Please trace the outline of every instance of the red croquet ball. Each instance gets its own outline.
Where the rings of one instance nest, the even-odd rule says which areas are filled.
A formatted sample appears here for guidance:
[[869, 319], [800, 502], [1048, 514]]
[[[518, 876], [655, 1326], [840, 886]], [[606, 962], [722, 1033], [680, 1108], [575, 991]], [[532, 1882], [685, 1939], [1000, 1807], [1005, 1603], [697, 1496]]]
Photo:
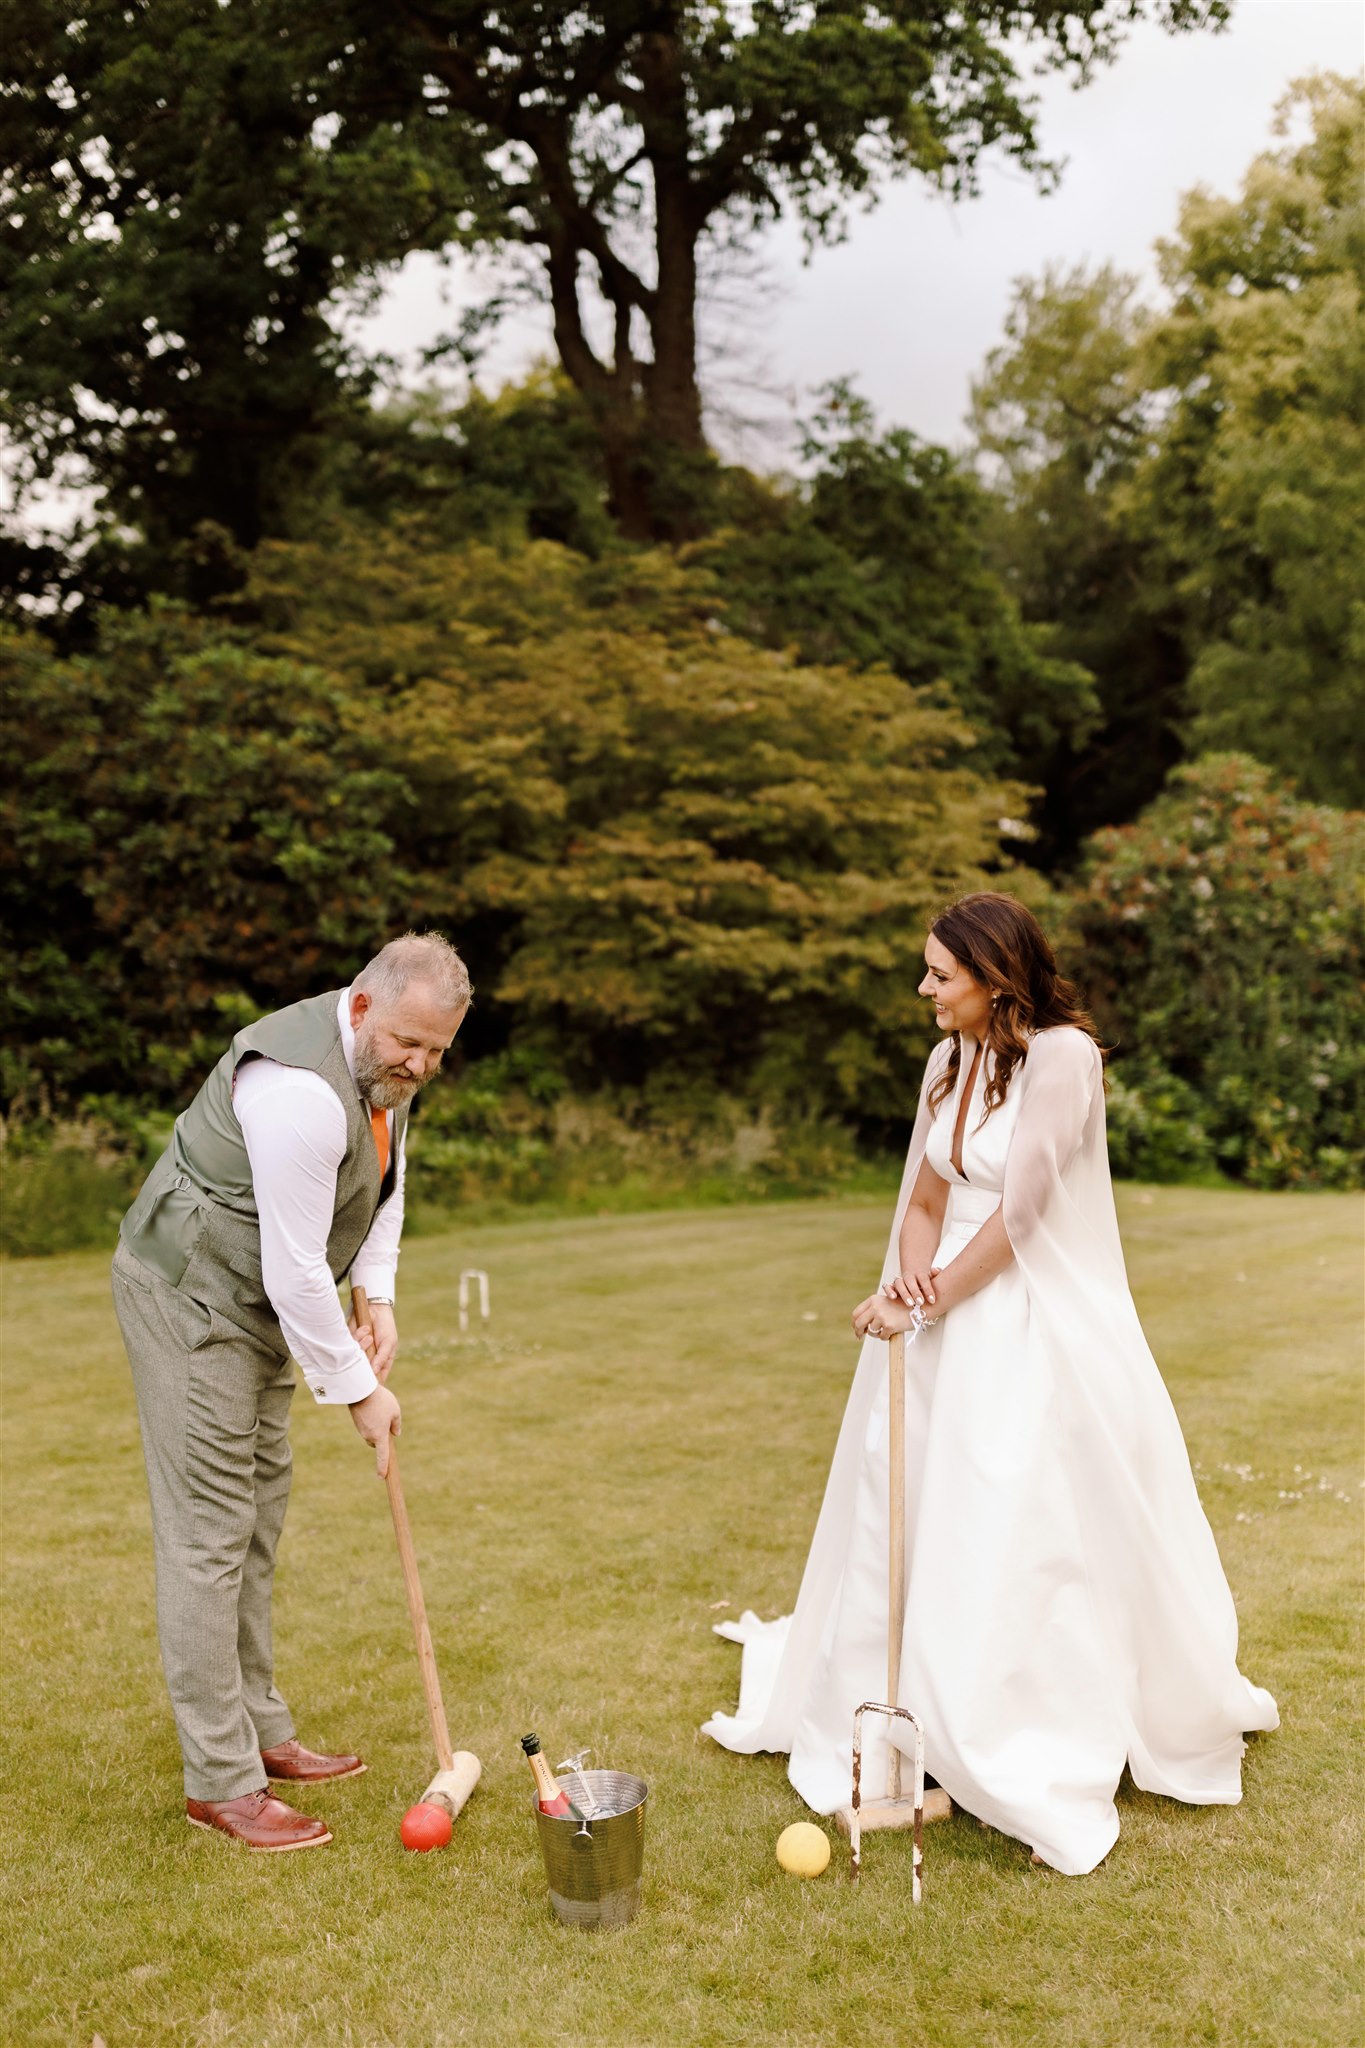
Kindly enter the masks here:
[[428, 1851], [442, 1847], [450, 1841], [452, 1834], [451, 1816], [442, 1808], [434, 1804], [420, 1802], [408, 1809], [402, 1820], [400, 1832], [403, 1845], [410, 1851]]

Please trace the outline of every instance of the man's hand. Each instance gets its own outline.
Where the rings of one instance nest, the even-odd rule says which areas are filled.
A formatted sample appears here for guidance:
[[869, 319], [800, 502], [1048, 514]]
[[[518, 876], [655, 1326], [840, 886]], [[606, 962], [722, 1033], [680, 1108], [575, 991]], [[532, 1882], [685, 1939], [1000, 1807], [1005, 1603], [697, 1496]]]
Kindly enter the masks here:
[[382, 1479], [388, 1475], [390, 1436], [401, 1434], [401, 1411], [397, 1398], [381, 1385], [363, 1399], [350, 1404], [350, 1411], [357, 1430], [365, 1441], [375, 1447], [377, 1473]]
[[398, 1336], [394, 1310], [389, 1304], [370, 1302], [369, 1307], [369, 1324], [358, 1325], [353, 1307], [348, 1320], [348, 1329], [366, 1354], [381, 1385], [386, 1384], [396, 1358]]

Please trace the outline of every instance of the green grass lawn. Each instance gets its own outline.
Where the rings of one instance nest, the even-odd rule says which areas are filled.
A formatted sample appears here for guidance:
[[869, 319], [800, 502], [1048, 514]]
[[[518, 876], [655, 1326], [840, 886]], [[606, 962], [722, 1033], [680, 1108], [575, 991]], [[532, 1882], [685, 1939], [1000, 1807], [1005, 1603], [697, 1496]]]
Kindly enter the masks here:
[[[418, 1858], [400, 1849], [398, 1821], [433, 1766], [384, 1490], [345, 1415], [295, 1400], [296, 1475], [276, 1597], [279, 1675], [306, 1741], [361, 1748], [371, 1769], [308, 1800], [336, 1829], [333, 1846], [300, 1857], [253, 1857], [184, 1824], [177, 1751], [156, 1657], [147, 1508], [132, 1399], [100, 1257], [83, 1254], [7, 1268], [4, 1367], [4, 2042], [8, 2044], [403, 2044], [930, 2044], [934, 2047], [1359, 2043], [1361, 1808], [1356, 1727], [1360, 1566], [1360, 1205], [1351, 1197], [1127, 1189], [1121, 1203], [1134, 1290], [1176, 1397], [1242, 1619], [1242, 1668], [1278, 1696], [1284, 1727], [1250, 1746], [1241, 1808], [1193, 1810], [1124, 1788], [1121, 1840], [1100, 1871], [1078, 1880], [1030, 1867], [1025, 1848], [958, 1816], [927, 1835], [925, 1904], [911, 1911], [909, 1837], [870, 1836], [860, 1888], [847, 1885], [842, 1841], [824, 1878], [802, 1885], [774, 1864], [776, 1834], [803, 1811], [778, 1757], [734, 1757], [697, 1736], [697, 1723], [737, 1694], [739, 1653], [710, 1632], [723, 1613], [784, 1611], [794, 1596], [854, 1358], [846, 1310], [876, 1277], [887, 1206], [858, 1200], [464, 1229], [413, 1241], [402, 1269], [404, 1476], [454, 1738], [483, 1757], [485, 1778], [444, 1853]], [[598, 1936], [560, 1928], [549, 1913], [517, 1736], [534, 1726], [554, 1759], [580, 1744], [650, 1780], [644, 1908], [631, 1928]], [[460, 1266], [491, 1273], [491, 1332], [456, 1334]]]

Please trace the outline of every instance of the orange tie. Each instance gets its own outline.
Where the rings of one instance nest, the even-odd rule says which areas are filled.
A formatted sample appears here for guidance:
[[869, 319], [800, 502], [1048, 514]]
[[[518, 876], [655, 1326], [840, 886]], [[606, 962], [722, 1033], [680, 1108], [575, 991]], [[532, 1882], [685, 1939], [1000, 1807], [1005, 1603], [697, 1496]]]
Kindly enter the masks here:
[[387, 1112], [380, 1108], [371, 1108], [370, 1118], [376, 1151], [378, 1156], [381, 1184], [387, 1171], [390, 1146]]

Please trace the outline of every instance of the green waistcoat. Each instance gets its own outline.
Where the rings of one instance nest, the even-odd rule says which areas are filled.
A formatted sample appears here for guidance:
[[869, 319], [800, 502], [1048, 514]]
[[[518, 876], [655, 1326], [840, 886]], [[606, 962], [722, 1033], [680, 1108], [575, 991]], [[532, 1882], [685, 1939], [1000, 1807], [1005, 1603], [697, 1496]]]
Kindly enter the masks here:
[[347, 1067], [338, 1020], [339, 991], [332, 991], [270, 1014], [238, 1033], [176, 1125], [168, 1145], [121, 1224], [121, 1240], [143, 1265], [203, 1307], [210, 1325], [215, 1315], [283, 1353], [285, 1340], [263, 1288], [259, 1220], [246, 1145], [233, 1107], [232, 1078], [244, 1060], [260, 1056], [318, 1073], [338, 1095], [347, 1117], [346, 1151], [338, 1171], [332, 1223], [325, 1253], [334, 1280], [343, 1279], [362, 1245], [380, 1206], [392, 1194], [407, 1110], [396, 1110], [389, 1166], [382, 1187], [370, 1116]]

